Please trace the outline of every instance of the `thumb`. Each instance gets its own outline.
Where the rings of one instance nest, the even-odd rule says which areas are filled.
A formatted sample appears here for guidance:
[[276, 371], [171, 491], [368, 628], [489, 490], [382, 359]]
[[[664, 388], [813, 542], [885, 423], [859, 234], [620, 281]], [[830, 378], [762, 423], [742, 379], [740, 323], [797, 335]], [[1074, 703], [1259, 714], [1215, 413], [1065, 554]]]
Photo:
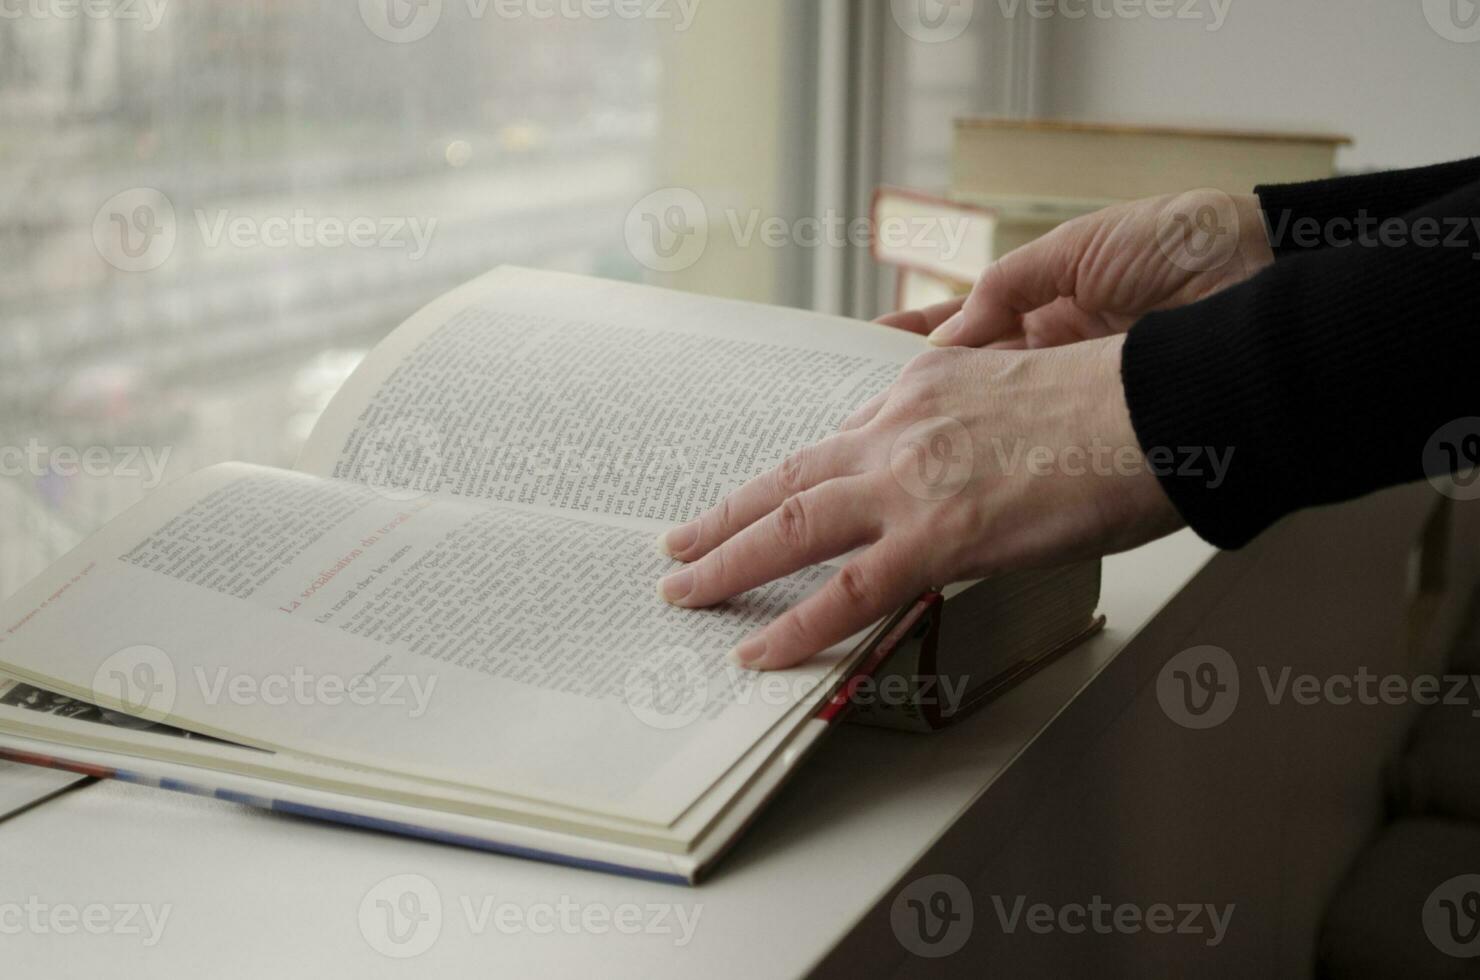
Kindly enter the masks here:
[[1027, 314], [1073, 294], [1081, 235], [1076, 222], [1071, 222], [1007, 254], [987, 268], [978, 279], [960, 311], [941, 324], [928, 338], [933, 345], [979, 347], [1013, 340], [1022, 337], [1024, 319]]
[[919, 309], [894, 312], [879, 317], [873, 322], [922, 335], [928, 335], [960, 310], [965, 299], [964, 295]]

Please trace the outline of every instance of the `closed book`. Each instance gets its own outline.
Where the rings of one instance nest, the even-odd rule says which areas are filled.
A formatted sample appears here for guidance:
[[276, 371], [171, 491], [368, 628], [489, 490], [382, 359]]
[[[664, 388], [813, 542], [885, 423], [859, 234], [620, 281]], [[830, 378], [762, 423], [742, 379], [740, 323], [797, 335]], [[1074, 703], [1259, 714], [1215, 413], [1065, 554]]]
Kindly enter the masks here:
[[1005, 220], [1022, 220], [1025, 210], [1057, 210], [1063, 216], [1112, 202], [1204, 188], [1217, 189], [1229, 194], [1248, 194], [1257, 184], [1297, 182], [1332, 176], [1338, 149], [1350, 142], [1346, 137], [1316, 133], [1267, 132], [1161, 126], [1119, 125], [1055, 120], [970, 118], [956, 122], [952, 190], [959, 199], [1006, 210]]

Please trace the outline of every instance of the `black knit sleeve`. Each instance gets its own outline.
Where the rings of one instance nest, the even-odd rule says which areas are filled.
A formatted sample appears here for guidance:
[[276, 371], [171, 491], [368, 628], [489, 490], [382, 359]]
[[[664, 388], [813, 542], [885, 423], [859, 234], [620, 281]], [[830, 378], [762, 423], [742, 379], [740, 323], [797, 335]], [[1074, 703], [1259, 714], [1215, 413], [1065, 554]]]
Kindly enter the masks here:
[[1148, 315], [1129, 330], [1121, 368], [1134, 428], [1149, 460], [1154, 447], [1185, 461], [1191, 451], [1231, 453], [1221, 478], [1206, 465], [1157, 469], [1165, 491], [1192, 529], [1222, 548], [1240, 547], [1281, 516], [1304, 507], [1343, 500], [1424, 476], [1424, 448], [1439, 427], [1461, 417], [1480, 416], [1480, 387], [1474, 372], [1480, 361], [1480, 182], [1409, 211], [1379, 240], [1292, 254], [1248, 281], [1193, 305]]
[[1276, 259], [1331, 246], [1333, 240], [1356, 236], [1364, 229], [1374, 235], [1381, 222], [1405, 214], [1480, 179], [1480, 157], [1409, 170], [1365, 174], [1295, 184], [1265, 185], [1256, 188]]

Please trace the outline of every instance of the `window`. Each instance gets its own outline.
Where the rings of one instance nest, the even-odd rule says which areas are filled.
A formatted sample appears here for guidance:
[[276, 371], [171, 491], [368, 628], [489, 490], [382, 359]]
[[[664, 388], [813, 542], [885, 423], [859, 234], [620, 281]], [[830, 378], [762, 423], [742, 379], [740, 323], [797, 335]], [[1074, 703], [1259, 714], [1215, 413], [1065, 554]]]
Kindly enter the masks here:
[[[318, 414], [367, 348], [426, 301], [502, 262], [532, 265], [775, 302], [813, 303], [815, 268], [837, 250], [770, 238], [768, 228], [817, 212], [818, 117], [848, 110], [819, 97], [820, 5], [764, 0], [742, 2], [551, 0], [20, 0], [0, 4], [0, 506], [0, 595], [7, 595], [65, 550], [160, 482], [226, 459], [290, 466]], [[629, 244], [632, 219], [645, 200], [669, 201], [675, 189], [702, 200], [708, 247], [681, 269], [657, 267]], [[827, 1], [848, 20], [880, 15], [858, 0]]]

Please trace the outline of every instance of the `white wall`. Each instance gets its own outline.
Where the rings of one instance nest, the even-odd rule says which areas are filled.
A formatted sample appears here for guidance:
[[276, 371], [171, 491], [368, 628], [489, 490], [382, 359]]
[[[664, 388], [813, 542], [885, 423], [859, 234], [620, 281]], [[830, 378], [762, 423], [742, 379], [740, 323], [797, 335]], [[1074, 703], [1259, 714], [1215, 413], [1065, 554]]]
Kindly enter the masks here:
[[881, 140], [880, 180], [941, 193], [948, 189], [955, 119], [970, 116], [1013, 116], [1032, 111], [1031, 89], [1037, 85], [1032, 73], [1043, 24], [1025, 16], [1015, 21], [1004, 13], [998, 0], [974, 0], [971, 18], [959, 36], [933, 43], [910, 37], [888, 13], [883, 14], [883, 95], [880, 107]]
[[[1104, 18], [1089, 14], [1073, 21], [1059, 13], [1039, 23], [1041, 46], [1034, 111], [1045, 116], [1096, 120], [1337, 131], [1357, 140], [1339, 159], [1343, 170], [1406, 166], [1480, 155], [1480, 22], [1469, 28], [1444, 21], [1455, 4], [1462, 19], [1478, 13], [1473, 0], [1215, 0], [1227, 17], [1214, 31], [1214, 0], [1175, 0], [1174, 8], [1190, 7], [1201, 19]], [[1113, 0], [1054, 0], [1060, 10], [1114, 9]], [[1474, 42], [1448, 40], [1430, 23], [1432, 17], [1455, 36], [1474, 35]], [[1026, 17], [1032, 0], [1023, 0], [1016, 16]], [[976, 0], [996, 6], [1010, 0]]]

